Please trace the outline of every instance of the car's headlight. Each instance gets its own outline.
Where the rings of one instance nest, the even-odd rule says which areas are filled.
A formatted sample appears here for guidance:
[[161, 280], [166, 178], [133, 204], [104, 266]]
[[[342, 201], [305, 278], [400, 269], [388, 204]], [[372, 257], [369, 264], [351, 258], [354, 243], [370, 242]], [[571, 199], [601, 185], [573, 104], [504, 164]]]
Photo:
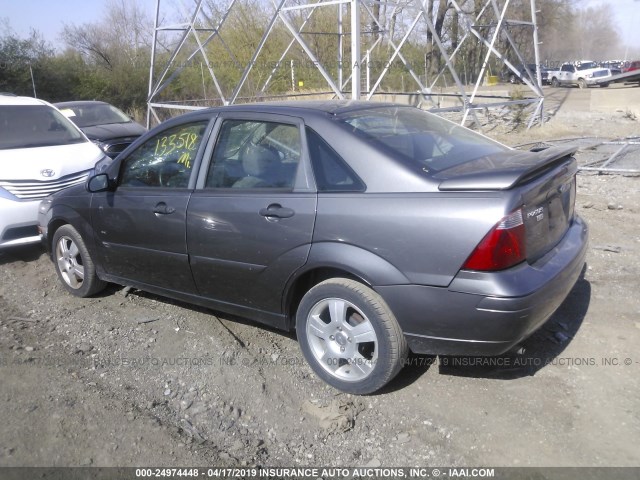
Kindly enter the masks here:
[[6, 190], [4, 188], [0, 187], [0, 198], [2, 198], [10, 200], [16, 200], [16, 197], [14, 196]]
[[97, 146], [104, 152], [106, 153], [109, 147], [109, 145], [98, 140], [92, 140], [93, 143]]
[[40, 202], [39, 209], [39, 213], [43, 215], [46, 215], [49, 211], [50, 210], [53, 199], [49, 197], [47, 197]]

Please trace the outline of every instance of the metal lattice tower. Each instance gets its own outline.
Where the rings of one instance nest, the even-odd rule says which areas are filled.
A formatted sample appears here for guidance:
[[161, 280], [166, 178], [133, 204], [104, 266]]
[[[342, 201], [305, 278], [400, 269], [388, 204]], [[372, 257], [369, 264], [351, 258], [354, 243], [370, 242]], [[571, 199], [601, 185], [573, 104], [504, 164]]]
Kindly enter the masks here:
[[[298, 59], [303, 53], [326, 85], [325, 98], [371, 99], [390, 94], [383, 86], [391, 68], [400, 64], [415, 88], [391, 94], [410, 95], [414, 102], [434, 112], [460, 112], [463, 123], [470, 121], [479, 125], [477, 111], [513, 104], [534, 105], [529, 126], [538, 120], [542, 123], [544, 98], [540, 69], [530, 70], [512, 34], [514, 28], [525, 29], [532, 45], [535, 65], [540, 66], [535, 0], [530, 0], [530, 19], [510, 20], [513, 0], [474, 0], [472, 10], [465, 0], [298, 0], [270, 0], [270, 17], [249, 60], [238, 60], [233, 47], [225, 39], [225, 24], [243, 7], [242, 0], [231, 0], [222, 8], [212, 0], [195, 0], [192, 10], [182, 7], [181, 16], [187, 20], [174, 23], [164, 21], [162, 0], [157, 0], [156, 7], [149, 83], [147, 123], [160, 122], [162, 109], [190, 110], [215, 105], [241, 103], [271, 98], [270, 89], [276, 77], [285, 69], [290, 69], [292, 89], [277, 96], [290, 98], [303, 95], [295, 90], [295, 61], [289, 58], [296, 50]], [[480, 90], [492, 63], [519, 75], [519, 67], [527, 70], [522, 79], [529, 91], [528, 98], [517, 99], [482, 94]], [[441, 60], [437, 70], [428, 76], [425, 53], [425, 75], [420, 75], [405, 54], [416, 37], [427, 38]], [[186, 69], [200, 66], [204, 98], [177, 101], [167, 92]], [[466, 46], [474, 42], [482, 47], [483, 62], [474, 81], [463, 81], [460, 56]], [[462, 33], [455, 42], [439, 33], [434, 20], [434, 11], [445, 1], [448, 18], [455, 15], [456, 28]], [[337, 37], [335, 51], [329, 54], [336, 62], [328, 66], [311, 46], [309, 39], [313, 35], [332, 35]], [[256, 74], [258, 61], [276, 36], [281, 39], [286, 32], [289, 41], [278, 45], [282, 52], [270, 70]], [[220, 62], [211, 60], [211, 48], [217, 43], [239, 74], [230, 85], [220, 78]], [[335, 32], [311, 32], [305, 29], [319, 13], [328, 9], [335, 15]], [[381, 7], [387, 13], [386, 18], [401, 19], [394, 30], [379, 14]], [[434, 92], [443, 82], [451, 84], [448, 92]], [[455, 104], [443, 107], [440, 100], [443, 96]], [[207, 97], [206, 82], [215, 93]], [[252, 88], [246, 87], [251, 78]]]

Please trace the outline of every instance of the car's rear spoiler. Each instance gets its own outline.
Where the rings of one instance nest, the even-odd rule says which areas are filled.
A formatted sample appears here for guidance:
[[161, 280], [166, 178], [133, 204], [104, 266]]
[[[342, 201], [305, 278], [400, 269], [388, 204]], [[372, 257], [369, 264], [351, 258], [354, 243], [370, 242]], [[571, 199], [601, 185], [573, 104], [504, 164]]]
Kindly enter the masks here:
[[440, 191], [489, 190], [506, 190], [537, 176], [551, 168], [556, 164], [571, 157], [579, 148], [573, 144], [572, 146], [552, 147], [537, 151], [515, 152], [511, 155], [503, 157], [497, 162], [499, 165], [494, 168], [481, 170], [471, 173], [451, 177], [442, 180], [438, 187]]

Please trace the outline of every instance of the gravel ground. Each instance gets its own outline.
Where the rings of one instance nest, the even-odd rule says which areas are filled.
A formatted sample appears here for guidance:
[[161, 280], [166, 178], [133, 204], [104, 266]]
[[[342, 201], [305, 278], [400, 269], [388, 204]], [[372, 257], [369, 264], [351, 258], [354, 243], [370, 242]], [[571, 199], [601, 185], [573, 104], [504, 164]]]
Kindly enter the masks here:
[[[0, 424], [0, 466], [306, 466], [452, 466], [473, 465], [516, 466], [638, 466], [640, 434], [640, 357], [637, 346], [640, 342], [640, 259], [640, 177], [582, 174], [578, 178], [577, 212], [587, 220], [591, 230], [590, 249], [584, 275], [561, 307], [520, 353], [492, 359], [411, 357], [403, 371], [382, 393], [358, 398], [338, 392], [319, 381], [304, 362], [294, 337], [211, 311], [113, 285], [94, 299], [78, 299], [67, 294], [58, 282], [51, 261], [38, 246], [0, 252]], [[630, 133], [640, 131], [637, 121], [615, 112], [601, 135], [619, 137], [621, 123]], [[553, 137], [536, 132], [511, 134], [511, 145]], [[592, 159], [586, 151], [578, 156], [580, 162]]]

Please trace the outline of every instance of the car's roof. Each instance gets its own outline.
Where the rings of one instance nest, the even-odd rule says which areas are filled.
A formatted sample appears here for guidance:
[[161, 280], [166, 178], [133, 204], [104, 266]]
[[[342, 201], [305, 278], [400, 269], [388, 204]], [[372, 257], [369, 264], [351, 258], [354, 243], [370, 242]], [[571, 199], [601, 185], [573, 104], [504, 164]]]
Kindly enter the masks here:
[[0, 95], [0, 105], [9, 106], [24, 106], [45, 105], [49, 105], [48, 103], [42, 100], [31, 97], [18, 96], [10, 95]]
[[58, 102], [53, 104], [58, 108], [65, 108], [86, 106], [93, 105], [108, 105], [108, 102], [98, 101], [68, 101], [64, 102]]
[[406, 105], [384, 102], [375, 102], [352, 100], [311, 100], [297, 101], [293, 100], [291, 101], [265, 102], [231, 105], [201, 110], [197, 110], [194, 114], [205, 112], [211, 113], [237, 111], [242, 112], [270, 113], [297, 116], [307, 114], [317, 114], [321, 113], [335, 115], [354, 111], [386, 107], [414, 108]]

